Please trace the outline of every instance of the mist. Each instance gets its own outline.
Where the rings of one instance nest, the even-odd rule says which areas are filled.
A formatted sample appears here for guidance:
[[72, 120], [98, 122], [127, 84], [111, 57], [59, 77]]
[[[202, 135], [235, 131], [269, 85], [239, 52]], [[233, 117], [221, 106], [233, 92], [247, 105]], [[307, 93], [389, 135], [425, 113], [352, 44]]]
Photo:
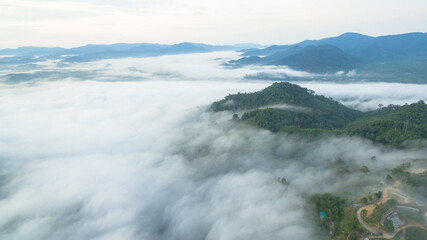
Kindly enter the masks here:
[[[314, 239], [322, 234], [307, 217], [306, 196], [314, 193], [351, 191], [344, 196], [351, 201], [363, 193], [370, 193], [380, 188], [388, 170], [403, 162], [425, 158], [427, 149], [396, 150], [373, 144], [368, 140], [346, 137], [327, 137], [310, 140], [291, 135], [278, 135], [267, 131], [240, 125], [230, 121], [233, 112], [212, 113], [208, 111], [209, 104], [231, 93], [258, 91], [270, 85], [271, 81], [246, 81], [243, 76], [266, 70], [253, 67], [238, 69], [224, 69], [220, 63], [234, 56], [230, 52], [138, 59], [104, 60], [90, 63], [62, 65], [50, 62], [19, 72], [8, 70], [2, 72], [0, 87], [0, 193], [0, 238], [13, 240], [38, 239], [189, 239]], [[311, 82], [303, 82], [298, 84], [362, 110], [375, 109], [380, 101], [384, 105], [423, 100], [426, 91], [424, 85], [405, 85], [405, 91], [400, 91], [402, 84], [375, 83], [359, 84], [342, 84]], [[9, 73], [31, 74], [37, 72], [57, 72], [63, 74], [30, 78], [11, 84]], [[341, 157], [350, 173], [338, 177], [333, 161]], [[373, 174], [364, 174], [359, 171], [361, 165], [367, 165]], [[277, 177], [286, 177], [288, 184], [284, 185], [277, 181]], [[376, 156], [378, 162], [372, 162], [371, 156]]]

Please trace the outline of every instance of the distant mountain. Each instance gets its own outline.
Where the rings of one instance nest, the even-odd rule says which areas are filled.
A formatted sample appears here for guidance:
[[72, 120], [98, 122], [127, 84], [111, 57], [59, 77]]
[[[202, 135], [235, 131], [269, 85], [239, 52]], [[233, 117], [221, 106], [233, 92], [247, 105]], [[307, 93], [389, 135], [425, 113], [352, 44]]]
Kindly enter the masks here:
[[349, 108], [329, 98], [317, 95], [312, 91], [287, 82], [280, 82], [272, 85], [260, 91], [252, 93], [241, 93], [229, 95], [222, 100], [212, 103], [210, 111], [244, 111], [240, 119], [235, 115], [234, 120], [275, 132], [295, 133], [304, 135], [331, 134], [357, 136], [369, 139], [376, 143], [399, 146], [408, 140], [427, 139], [427, 105], [422, 101], [405, 106], [391, 105], [376, 110], [364, 113]]
[[269, 64], [274, 62], [279, 61], [286, 57], [300, 52], [303, 48], [297, 45], [289, 48], [286, 48], [286, 50], [280, 51], [274, 53], [264, 57], [254, 56], [244, 57], [240, 59], [236, 60], [232, 60], [228, 62], [232, 66], [238, 66], [254, 64], [262, 64], [269, 65]]
[[[23, 47], [15, 49], [4, 49], [0, 50], [0, 55], [13, 55], [15, 59], [0, 59], [0, 64], [5, 64], [17, 62], [17, 58], [21, 59], [25, 57], [26, 61], [31, 62], [39, 61], [43, 59], [62, 59], [66, 62], [83, 62], [111, 58], [134, 57], [144, 57], [177, 54], [197, 53], [219, 51], [236, 50], [241, 48], [230, 45], [211, 45], [185, 42], [173, 45], [167, 45], [143, 43], [127, 44], [129, 43], [121, 43], [108, 45], [96, 44], [91, 44], [84, 46], [69, 49], [61, 48], [29, 47]], [[244, 46], [255, 46], [248, 44], [244, 44]]]
[[232, 50], [236, 50], [235, 47], [231, 46], [225, 46], [211, 45], [192, 43], [186, 42], [184, 43], [176, 44], [162, 49], [159, 51], [169, 54], [192, 53], [202, 52], [219, 51]]
[[[66, 58], [64, 61], [71, 62], [80, 62], [111, 58], [134, 57], [144, 57], [179, 54], [198, 53], [217, 51], [235, 50], [235, 47], [231, 46], [219, 46], [184, 42], [186, 43], [182, 43], [173, 45], [147, 44], [138, 44], [116, 45], [118, 44], [102, 46], [91, 46], [87, 50], [87, 46], [76, 49], [74, 51], [83, 49], [83, 52], [76, 52], [80, 55]], [[73, 54], [73, 51], [68, 51], [67, 53]]]
[[251, 64], [272, 65], [286, 65], [294, 69], [299, 70], [317, 73], [334, 73], [340, 71], [348, 71], [354, 69], [360, 62], [356, 57], [351, 56], [340, 49], [334, 46], [326, 44], [321, 45], [310, 45], [303, 48], [298, 45], [289, 48], [285, 51], [280, 51], [264, 57], [250, 56], [252, 57], [246, 57], [228, 62], [232, 66], [239, 66]]
[[286, 65], [301, 70], [308, 70], [319, 73], [326, 72], [335, 72], [341, 70], [347, 70], [362, 66], [365, 61], [365, 67], [369, 64], [375, 63], [406, 62], [410, 61], [427, 62], [427, 33], [412, 33], [375, 37], [368, 36], [356, 33], [346, 33], [339, 36], [315, 40], [308, 40], [292, 45], [275, 45], [264, 49], [248, 50], [241, 55], [245, 57], [231, 61], [228, 63], [237, 67], [249, 64], [274, 65]]
[[251, 49], [246, 52], [243, 53], [242, 56], [264, 56], [268, 55], [273, 54], [280, 51], [284, 51], [288, 50], [291, 46], [287, 45], [275, 45], [262, 49]]
[[293, 47], [298, 46], [302, 48], [311, 45], [318, 45], [327, 44], [335, 46], [345, 51], [352, 49], [355, 46], [363, 43], [369, 40], [375, 38], [370, 36], [354, 33], [349, 32], [341, 35], [337, 37], [331, 37], [318, 40], [305, 40], [301, 42], [295, 44], [285, 45], [274, 45], [264, 49], [250, 49], [245, 52], [241, 55], [246, 57], [251, 56], [263, 56], [270, 55], [275, 53], [284, 52], [289, 49]]
[[296, 45], [294, 46], [293, 46], [284, 51], [279, 51], [267, 56], [263, 58], [264, 63], [268, 64], [274, 62], [282, 60], [282, 59], [292, 55], [301, 53], [303, 51], [303, 47], [299, 46], [300, 45]]
[[427, 33], [410, 33], [406, 34], [394, 35], [376, 37], [355, 45], [351, 48], [346, 49], [348, 53], [360, 58], [372, 61], [379, 61], [383, 62], [413, 60], [427, 60]]
[[356, 58], [346, 53], [340, 49], [331, 45], [323, 44], [325, 45], [310, 45], [304, 48], [298, 52], [294, 54], [288, 56], [280, 60], [269, 63], [271, 65], [286, 65], [294, 69], [317, 73], [334, 73], [340, 71], [346, 71], [354, 69], [358, 65], [360, 61]]
[[154, 44], [144, 43], [128, 44], [130, 43], [119, 43], [115, 44], [108, 45], [96, 44], [91, 44], [79, 47], [69, 49], [65, 49], [59, 54], [69, 55], [73, 55], [92, 54], [110, 52], [126, 52], [133, 51], [131, 52], [144, 51], [153, 51], [162, 49], [167, 47], [167, 45]]
[[302, 47], [305, 47], [311, 45], [318, 45], [327, 44], [335, 46], [339, 48], [344, 51], [347, 51], [354, 48], [354, 46], [362, 45], [372, 39], [374, 39], [374, 37], [369, 36], [356, 33], [348, 32], [336, 37], [331, 37], [318, 40], [306, 40], [302, 42], [295, 44]]
[[348, 32], [336, 37], [330, 37], [318, 40], [307, 40], [291, 45], [275, 45], [264, 49], [250, 50], [242, 54], [242, 56], [261, 56], [270, 55], [275, 53], [282, 52], [294, 46], [306, 47], [310, 45], [323, 45], [325, 44], [332, 45], [339, 48], [345, 52], [358, 58], [373, 61], [381, 61], [386, 62], [390, 61], [419, 60], [427, 60], [427, 33], [423, 33], [419, 32], [385, 36], [373, 37], [356, 33]]
[[62, 51], [66, 50], [65, 48], [55, 47], [34, 47], [29, 46], [25, 47], [21, 47], [14, 49], [6, 48], [8, 49], [0, 49], [0, 55], [46, 55], [55, 54]]

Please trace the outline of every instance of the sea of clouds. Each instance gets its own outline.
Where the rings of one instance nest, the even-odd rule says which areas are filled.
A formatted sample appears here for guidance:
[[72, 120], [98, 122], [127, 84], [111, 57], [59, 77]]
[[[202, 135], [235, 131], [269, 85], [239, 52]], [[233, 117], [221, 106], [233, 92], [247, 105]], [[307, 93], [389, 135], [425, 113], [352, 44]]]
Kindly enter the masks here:
[[[358, 198], [357, 193], [371, 193], [379, 189], [387, 171], [398, 164], [426, 157], [427, 149], [396, 150], [372, 145], [369, 141], [357, 138], [321, 138], [314, 140], [301, 139], [295, 136], [276, 135], [264, 130], [245, 128], [230, 121], [233, 112], [214, 113], [207, 111], [209, 104], [231, 93], [258, 91], [270, 85], [270, 81], [244, 81], [244, 75], [260, 72], [259, 67], [228, 69], [221, 67], [222, 62], [233, 57], [236, 53], [216, 53], [108, 60], [86, 63], [66, 64], [47, 62], [33, 66], [21, 66], [2, 68], [0, 74], [0, 239], [20, 240], [93, 239], [99, 240], [214, 239], [313, 239], [324, 233], [312, 222], [306, 200], [307, 194], [327, 192], [338, 193], [347, 192], [347, 199]], [[426, 85], [377, 83], [355, 84], [339, 84], [315, 82], [303, 82], [299, 85], [363, 110], [375, 109], [379, 103], [386, 105], [425, 100]], [[334, 164], [337, 157], [344, 159], [344, 165], [351, 173], [338, 177]], [[366, 164], [375, 174], [364, 175], [357, 169]], [[276, 180], [285, 176], [289, 185], [284, 185]], [[20, 81], [12, 79], [21, 73]], [[372, 161], [371, 156], [376, 156], [378, 161]]]

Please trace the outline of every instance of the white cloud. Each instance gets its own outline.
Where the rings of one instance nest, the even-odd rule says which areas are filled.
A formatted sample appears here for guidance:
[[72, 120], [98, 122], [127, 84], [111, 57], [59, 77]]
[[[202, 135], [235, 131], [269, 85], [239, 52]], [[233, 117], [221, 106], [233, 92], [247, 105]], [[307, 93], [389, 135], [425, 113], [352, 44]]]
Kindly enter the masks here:
[[417, 102], [420, 100], [427, 101], [425, 92], [427, 92], [427, 85], [423, 84], [412, 84], [372, 82], [358, 83], [343, 83], [339, 84], [335, 83], [315, 82], [298, 82], [299, 85], [314, 90], [317, 94], [321, 94], [339, 101], [348, 106], [354, 108], [364, 111], [377, 109], [379, 104], [386, 106], [390, 104], [395, 104], [402, 105], [407, 103], [409, 104]]
[[[405, 161], [424, 158], [426, 149], [417, 151], [391, 150], [372, 145], [369, 141], [355, 138], [331, 138], [310, 142], [290, 136], [273, 134], [262, 130], [238, 127], [228, 122], [232, 113], [207, 113], [205, 108], [213, 101], [235, 92], [253, 92], [268, 86], [269, 82], [244, 82], [235, 80], [245, 74], [219, 68], [212, 61], [214, 53], [183, 56], [168, 56], [157, 58], [109, 60], [82, 64], [70, 65], [69, 69], [97, 70], [93, 81], [72, 81], [64, 79], [48, 79], [12, 85], [0, 84], [0, 127], [0, 148], [0, 238], [14, 240], [41, 239], [112, 239], [116, 240], [151, 239], [282, 239], [288, 237], [295, 239], [311, 239], [319, 236], [311, 222], [306, 220], [303, 194], [327, 191], [332, 192], [351, 189], [370, 192], [382, 180], [385, 170]], [[330, 165], [336, 157], [342, 157], [353, 173], [339, 180]], [[132, 66], [149, 73], [149, 81], [123, 81]], [[313, 89], [330, 94], [343, 86], [312, 84]], [[359, 164], [380, 172], [360, 179]], [[287, 187], [277, 183], [277, 177], [286, 177], [291, 184]], [[173, 74], [173, 78], [154, 75], [159, 71]], [[369, 158], [377, 155], [378, 162], [373, 164]], [[360, 95], [369, 88], [359, 87]], [[104, 82], [107, 76], [117, 81]], [[357, 198], [356, 194], [347, 197]], [[191, 69], [191, 62], [196, 62]]]

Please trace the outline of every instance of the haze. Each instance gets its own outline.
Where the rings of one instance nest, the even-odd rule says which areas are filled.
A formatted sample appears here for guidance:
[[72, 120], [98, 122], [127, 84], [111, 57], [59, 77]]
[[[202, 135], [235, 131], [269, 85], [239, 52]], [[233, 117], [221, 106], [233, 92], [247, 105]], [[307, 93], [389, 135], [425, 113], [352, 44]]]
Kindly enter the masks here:
[[[242, 81], [243, 76], [256, 70], [249, 68], [230, 70], [222, 69], [214, 59], [229, 57], [233, 53], [222, 52], [149, 58], [109, 60], [60, 67], [47, 63], [38, 67], [37, 71], [61, 71], [64, 76], [31, 80], [15, 84], [1, 83], [0, 94], [0, 180], [0, 233], [3, 239], [17, 240], [36, 239], [195, 239], [313, 239], [323, 234], [316, 225], [307, 219], [304, 196], [308, 193], [345, 191], [352, 187], [364, 192], [363, 186], [381, 181], [383, 176], [369, 175], [360, 180], [359, 166], [369, 163], [371, 170], [383, 172], [398, 164], [426, 156], [426, 149], [392, 150], [373, 145], [371, 141], [346, 137], [309, 140], [287, 135], [276, 135], [264, 130], [239, 128], [229, 121], [231, 113], [214, 113], [205, 111], [210, 103], [230, 93], [258, 91], [272, 82], [254, 81]], [[401, 103], [414, 99], [425, 99], [426, 85], [387, 83], [357, 84], [341, 84], [306, 82], [301, 84], [365, 110], [375, 108], [378, 101]], [[344, 159], [346, 165], [357, 170], [337, 182], [332, 163], [338, 157]], [[277, 177], [286, 177], [291, 184], [285, 186], [277, 181]], [[389, 89], [383, 92], [372, 92], [372, 88]], [[371, 156], [377, 156], [379, 162], [371, 164]], [[10, 68], [2, 74], [13, 72]], [[84, 71], [79, 76], [74, 71]], [[404, 85], [405, 91], [398, 91]]]
[[233, 44], [243, 42], [254, 42], [264, 44], [287, 44], [294, 43], [307, 39], [317, 39], [352, 31], [374, 36], [427, 30], [427, 2], [422, 0], [409, 0], [404, 3], [396, 0], [360, 1], [341, 1], [337, 0], [319, 1], [312, 0], [290, 1], [267, 0], [263, 1], [250, 1], [240, 0], [232, 1], [164, 0], [160, 1], [146, 0], [103, 1], [93, 0], [88, 1], [72, 0], [12, 0], [0, 0], [0, 48], [13, 48], [23, 46], [56, 46], [69, 47], [95, 43], [139, 42], [174, 43], [189, 41], [216, 44]]
[[427, 0], [325, 1], [249, 0], [0, 0], [0, 240], [233, 240], [390, 239], [420, 240], [427, 238]]

